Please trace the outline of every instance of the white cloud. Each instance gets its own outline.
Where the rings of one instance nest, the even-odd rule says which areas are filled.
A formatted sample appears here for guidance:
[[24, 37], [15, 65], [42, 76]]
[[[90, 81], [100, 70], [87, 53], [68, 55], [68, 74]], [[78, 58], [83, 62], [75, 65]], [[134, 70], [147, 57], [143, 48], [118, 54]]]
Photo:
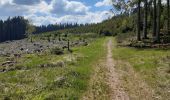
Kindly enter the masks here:
[[111, 6], [112, 5], [112, 1], [110, 0], [102, 0], [104, 1], [100, 1], [95, 4], [96, 7], [107, 6]]
[[[43, 24], [47, 25], [48, 24], [65, 23], [80, 23], [78, 24], [84, 23], [82, 24], [89, 23], [97, 23], [102, 22], [102, 21], [112, 17], [113, 15], [114, 17], [114, 14], [108, 11], [100, 11], [98, 12], [88, 12], [87, 14], [83, 15], [67, 15], [59, 17], [47, 15], [48, 16], [44, 16], [30, 15], [25, 17], [28, 19], [32, 19], [33, 21], [35, 25], [39, 25]], [[35, 18], [33, 19], [31, 18]]]
[[13, 0], [0, 0], [0, 5], [4, 5], [7, 4], [12, 3]]
[[102, 21], [114, 15], [111, 12], [107, 11], [96, 11], [92, 12], [90, 7], [81, 2], [73, 0], [31, 0], [28, 2], [24, 2], [24, 0], [21, 3], [21, 0], [12, 0], [0, 0], [0, 19], [4, 19], [10, 16], [12, 17], [15, 16], [23, 16], [28, 19], [31, 20], [32, 20], [33, 24], [38, 25], [43, 25], [59, 23], [97, 23]]
[[89, 9], [89, 7], [80, 2], [76, 1], [61, 0], [53, 0], [51, 3], [51, 8], [52, 6], [51, 12], [55, 14], [61, 15], [66, 14], [85, 14]]
[[68, 15], [63, 17], [58, 18], [57, 21], [58, 23], [63, 22], [67, 23], [68, 22], [85, 23], [83, 24], [88, 23], [98, 23], [108, 18], [108, 17], [112, 17], [114, 15], [110, 12], [106, 11], [103, 11], [99, 12], [93, 12], [95, 13], [89, 12], [85, 15], [80, 15], [76, 16], [72, 15]]
[[35, 5], [28, 6], [24, 6], [28, 9], [28, 13], [32, 14], [35, 13], [42, 13], [46, 14], [50, 13], [51, 8], [52, 9], [50, 5], [48, 5], [45, 1], [41, 1], [41, 2]]
[[0, 16], [1, 17], [5, 18], [6, 16], [6, 18], [10, 16], [17, 16], [21, 15], [26, 11], [24, 10], [28, 10], [26, 8], [17, 6], [18, 5], [14, 5], [10, 2], [1, 2], [0, 9], [0, 13], [1, 11]]

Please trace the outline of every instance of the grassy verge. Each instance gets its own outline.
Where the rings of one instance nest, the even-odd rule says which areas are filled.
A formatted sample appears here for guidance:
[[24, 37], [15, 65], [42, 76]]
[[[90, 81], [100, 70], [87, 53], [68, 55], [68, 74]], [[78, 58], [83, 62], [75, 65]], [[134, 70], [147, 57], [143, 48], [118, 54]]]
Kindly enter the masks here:
[[[17, 60], [19, 68], [20, 67], [24, 67], [23, 69], [15, 70], [0, 73], [0, 99], [12, 99], [14, 100], [21, 99], [28, 100], [26, 99], [39, 100], [44, 100], [42, 99], [49, 100], [57, 100], [55, 99], [74, 100], [79, 99], [82, 95], [87, 89], [90, 77], [93, 72], [93, 63], [95, 63], [96, 62], [98, 58], [102, 56], [104, 52], [103, 49], [103, 44], [105, 40], [104, 38], [100, 38], [95, 41], [87, 46], [85, 46], [73, 48], [74, 53], [72, 54], [67, 54], [60, 56], [53, 55], [49, 54], [45, 54], [37, 55], [38, 54], [27, 55]], [[65, 67], [61, 67], [55, 66], [52, 67], [47, 65], [47, 66], [42, 67], [38, 66], [44, 64], [48, 63], [57, 62], [59, 61], [63, 61], [65, 65]]]
[[[113, 50], [113, 55], [114, 59], [119, 60], [120, 60], [123, 62], [127, 62], [132, 66], [135, 71], [135, 72], [139, 73], [140, 77], [144, 79], [147, 83], [148, 85], [154, 89], [157, 96], [157, 98], [159, 98], [162, 100], [166, 100], [169, 98], [170, 98], [170, 61], [170, 52], [169, 50], [151, 49], [139, 49], [124, 47], [115, 47]], [[124, 68], [126, 67], [124, 64]], [[115, 42], [114, 42], [115, 44], [117, 43]], [[120, 62], [119, 64], [121, 64]]]
[[104, 43], [103, 42], [102, 56], [103, 57], [101, 57], [94, 62], [93, 65], [94, 69], [92, 74], [90, 80], [89, 84], [88, 89], [85, 93], [83, 97], [84, 100], [109, 100], [109, 87], [107, 82], [107, 78], [106, 73], [107, 75], [108, 69], [106, 67], [106, 59], [107, 49], [106, 45], [107, 47], [107, 43], [109, 39], [108, 37]]

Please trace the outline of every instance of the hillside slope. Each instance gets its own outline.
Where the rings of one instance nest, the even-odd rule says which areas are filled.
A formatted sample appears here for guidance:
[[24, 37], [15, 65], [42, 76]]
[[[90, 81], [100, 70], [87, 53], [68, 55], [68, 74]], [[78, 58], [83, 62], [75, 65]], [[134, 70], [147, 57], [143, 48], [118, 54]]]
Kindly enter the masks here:
[[101, 34], [108, 35], [115, 35], [121, 33], [125, 33], [130, 31], [134, 31], [132, 30], [135, 29], [134, 25], [134, 21], [133, 17], [128, 17], [125, 15], [118, 15], [120, 16], [116, 16], [110, 19], [106, 20], [101, 23], [95, 24], [90, 25], [76, 28], [61, 30], [58, 32], [71, 33], [87, 33], [91, 32], [93, 33], [97, 33], [101, 35]]

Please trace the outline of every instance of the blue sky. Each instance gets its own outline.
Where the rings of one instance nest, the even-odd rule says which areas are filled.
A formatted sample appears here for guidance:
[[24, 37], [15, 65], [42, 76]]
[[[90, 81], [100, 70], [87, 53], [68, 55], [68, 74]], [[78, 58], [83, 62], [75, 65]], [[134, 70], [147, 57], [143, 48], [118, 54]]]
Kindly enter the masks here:
[[[111, 6], [102, 6], [102, 7], [95, 7], [95, 5], [97, 2], [103, 2], [104, 0], [76, 0], [76, 1], [79, 1], [85, 3], [86, 5], [88, 5], [92, 7], [92, 9], [91, 9], [92, 11], [103, 11], [103, 10], [107, 10], [111, 8]], [[109, 0], [107, 0], [108, 2]], [[106, 0], [105, 1], [106, 1]]]
[[111, 0], [0, 0], [0, 19], [4, 19], [3, 20], [9, 17], [9, 16], [13, 17], [14, 16], [23, 16], [27, 19], [29, 19], [33, 24], [38, 25], [43, 25], [59, 23], [98, 23], [113, 16], [113, 13], [109, 11], [112, 7], [111, 6]]

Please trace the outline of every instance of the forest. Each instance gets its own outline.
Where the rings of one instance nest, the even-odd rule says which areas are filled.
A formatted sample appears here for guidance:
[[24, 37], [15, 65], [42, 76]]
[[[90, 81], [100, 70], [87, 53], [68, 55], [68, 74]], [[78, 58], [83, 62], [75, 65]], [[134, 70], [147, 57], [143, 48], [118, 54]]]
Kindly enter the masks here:
[[25, 32], [27, 23], [27, 19], [26, 21], [23, 17], [15, 17], [13, 18], [9, 18], [5, 21], [0, 20], [0, 42], [3, 42], [9, 40], [14, 40], [23, 39], [25, 36]]
[[76, 27], [79, 28], [77, 27], [87, 26], [91, 24], [81, 24], [73, 23], [75, 24], [70, 23], [58, 24], [53, 25], [53, 24], [38, 26], [33, 25], [31, 24], [30, 26], [30, 22], [27, 20], [23, 18], [25, 17], [20, 16], [11, 18], [10, 17], [6, 20], [4, 21], [0, 20], [0, 42], [16, 40], [22, 39], [28, 37], [28, 35], [31, 29], [31, 34], [37, 34], [45, 32], [55, 31], [59, 30], [68, 29]]
[[[125, 10], [122, 13], [110, 19], [98, 24], [86, 26], [78, 28], [68, 29], [64, 30], [64, 32], [80, 32], [78, 33], [85, 32], [92, 32], [102, 34], [108, 34], [113, 36], [118, 35], [118, 38], [120, 33], [120, 37], [122, 36], [127, 37], [128, 34], [130, 38], [136, 34], [136, 40], [135, 42], [139, 41], [148, 42], [147, 40], [149, 40], [150, 43], [169, 43], [170, 41], [169, 31], [170, 29], [170, 22], [169, 5], [166, 5], [170, 2], [167, 0], [167, 4], [163, 3], [162, 4], [160, 0], [157, 4], [157, 1], [155, 0], [149, 0], [151, 1], [144, 0], [146, 1], [132, 2], [134, 1], [126, 3], [126, 1], [122, 1], [122, 2], [116, 4], [115, 2], [114, 6], [119, 10]], [[137, 7], [130, 10], [131, 7], [136, 6], [137, 4]], [[140, 6], [143, 2], [144, 6]], [[121, 41], [121, 40], [122, 39], [118, 40]], [[126, 34], [127, 32], [127, 36]]]
[[55, 25], [51, 24], [48, 25], [44, 26], [46, 25], [38, 26], [33, 26], [35, 27], [35, 31], [32, 33], [37, 34], [47, 32], [60, 30], [73, 28], [77, 27], [78, 29], [78, 27], [87, 26], [91, 24], [82, 24], [72, 23], [68, 23], [60, 24], [62, 23], [58, 24], [53, 24]]

